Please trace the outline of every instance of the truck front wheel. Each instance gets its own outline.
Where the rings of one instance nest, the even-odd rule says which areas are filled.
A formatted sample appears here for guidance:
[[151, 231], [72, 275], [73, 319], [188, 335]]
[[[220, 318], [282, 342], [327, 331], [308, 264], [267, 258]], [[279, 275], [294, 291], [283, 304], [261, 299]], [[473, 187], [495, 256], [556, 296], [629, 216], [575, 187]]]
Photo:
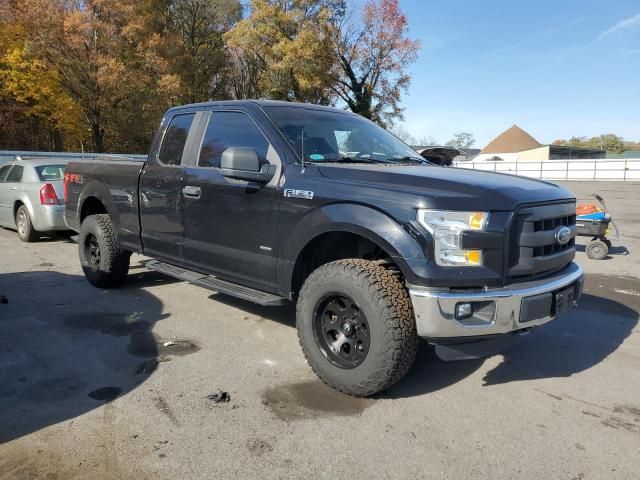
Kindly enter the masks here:
[[93, 285], [99, 288], [108, 288], [117, 286], [123, 283], [128, 273], [131, 252], [119, 248], [111, 220], [108, 214], [89, 215], [82, 223], [78, 241], [80, 262], [87, 280]]
[[326, 384], [342, 392], [356, 396], [369, 396], [388, 388], [404, 376], [411, 366], [415, 357], [417, 346], [416, 328], [411, 302], [406, 288], [394, 274], [376, 263], [359, 259], [347, 259], [325, 264], [314, 271], [307, 279], [301, 289], [297, 305], [297, 329], [300, 343], [306, 358], [312, 369]]

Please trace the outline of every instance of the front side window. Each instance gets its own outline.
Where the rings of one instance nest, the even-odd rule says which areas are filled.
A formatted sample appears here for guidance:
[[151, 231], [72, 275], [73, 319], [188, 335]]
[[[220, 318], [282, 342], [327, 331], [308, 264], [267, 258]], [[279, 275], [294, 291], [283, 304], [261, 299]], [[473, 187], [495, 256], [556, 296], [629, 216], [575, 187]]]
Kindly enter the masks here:
[[1, 167], [0, 168], [0, 183], [6, 182], [5, 181], [6, 177], [9, 172], [11, 168], [11, 165], [5, 165]]
[[159, 153], [158, 158], [163, 164], [170, 165], [180, 165], [184, 149], [189, 131], [195, 115], [194, 113], [188, 114], [177, 115], [172, 118], [165, 134]]
[[219, 168], [222, 154], [229, 147], [249, 147], [254, 148], [262, 164], [269, 163], [266, 157], [270, 145], [262, 133], [247, 115], [239, 112], [220, 112], [214, 111], [211, 115], [204, 137], [199, 157], [198, 166]]
[[359, 116], [333, 111], [283, 106], [267, 106], [262, 108], [301, 158], [303, 154], [305, 162], [403, 163], [407, 162], [423, 164], [427, 162], [410, 147], [382, 128], [370, 121]]
[[6, 179], [7, 184], [8, 183], [16, 183], [21, 182], [23, 173], [23, 166], [17, 165], [15, 165], [11, 171], [9, 173]]

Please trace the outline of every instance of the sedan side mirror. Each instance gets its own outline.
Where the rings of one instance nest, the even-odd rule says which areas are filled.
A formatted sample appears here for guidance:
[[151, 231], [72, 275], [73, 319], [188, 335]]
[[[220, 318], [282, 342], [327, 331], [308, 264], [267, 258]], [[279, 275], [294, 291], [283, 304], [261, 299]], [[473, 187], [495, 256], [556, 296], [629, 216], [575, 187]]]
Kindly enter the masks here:
[[248, 147], [229, 147], [222, 153], [220, 170], [223, 176], [238, 179], [263, 183], [267, 183], [274, 177], [276, 170], [276, 166], [269, 164], [260, 165], [259, 158], [255, 149]]

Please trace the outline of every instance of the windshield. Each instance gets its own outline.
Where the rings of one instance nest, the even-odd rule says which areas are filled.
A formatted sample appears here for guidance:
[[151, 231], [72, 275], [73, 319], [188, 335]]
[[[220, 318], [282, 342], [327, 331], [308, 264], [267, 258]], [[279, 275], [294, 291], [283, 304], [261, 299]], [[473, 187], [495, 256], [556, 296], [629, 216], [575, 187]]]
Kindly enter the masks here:
[[66, 165], [46, 165], [42, 166], [36, 166], [35, 168], [39, 177], [41, 181], [55, 181], [62, 180], [64, 176], [64, 172]]
[[276, 107], [262, 107], [300, 157], [304, 148], [304, 161], [317, 163], [328, 162], [396, 163], [417, 162], [424, 164], [428, 163], [410, 147], [388, 132], [367, 119], [355, 115], [295, 107], [280, 106]]

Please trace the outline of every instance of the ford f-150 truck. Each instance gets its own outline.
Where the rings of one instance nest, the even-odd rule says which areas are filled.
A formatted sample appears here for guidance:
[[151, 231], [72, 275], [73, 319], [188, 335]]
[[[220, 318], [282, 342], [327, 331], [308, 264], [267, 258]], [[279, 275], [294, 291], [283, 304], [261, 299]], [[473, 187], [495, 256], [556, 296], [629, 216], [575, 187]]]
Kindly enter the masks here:
[[125, 281], [132, 252], [150, 256], [147, 267], [215, 291], [265, 305], [297, 302], [296, 322], [300, 345], [312, 369], [328, 385], [347, 394], [367, 397], [396, 383], [413, 364], [419, 337], [427, 339], [443, 357], [456, 358], [475, 355], [554, 319], [575, 306], [582, 290], [583, 270], [574, 261], [575, 197], [556, 184], [513, 176], [432, 165], [383, 128], [350, 112], [320, 106], [268, 101], [226, 101], [190, 105], [169, 109], [162, 121], [145, 162], [119, 157], [68, 164], [65, 175], [66, 225], [79, 232], [79, 257], [87, 279], [98, 288], [114, 287]]

